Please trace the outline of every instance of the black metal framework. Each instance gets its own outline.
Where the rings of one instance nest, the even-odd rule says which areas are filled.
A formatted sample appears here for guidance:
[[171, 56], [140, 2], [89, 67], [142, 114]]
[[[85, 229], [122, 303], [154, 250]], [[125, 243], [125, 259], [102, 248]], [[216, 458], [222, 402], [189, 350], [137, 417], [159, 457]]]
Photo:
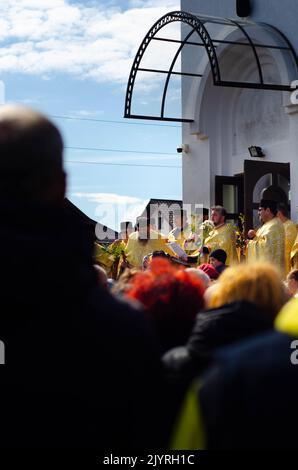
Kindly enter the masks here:
[[[288, 55], [293, 73], [292, 81], [298, 79], [298, 60], [294, 49], [284, 34], [272, 26], [262, 23], [257, 23], [204, 16], [196, 16], [190, 13], [182, 11], [173, 11], [160, 18], [152, 27], [146, 35], [137, 52], [131, 69], [127, 86], [124, 117], [129, 118], [184, 122], [192, 122], [194, 119], [165, 117], [165, 106], [169, 82], [173, 75], [202, 78], [203, 74], [173, 71], [176, 62], [185, 45], [204, 47], [209, 60], [214, 86], [249, 88], [254, 89], [288, 91], [292, 93], [291, 83], [265, 83], [262, 66], [257, 49], [272, 49]], [[255, 82], [250, 82], [222, 80], [218, 54], [215, 50], [222, 44], [238, 45], [251, 48], [256, 64], [259, 80]], [[134, 86], [138, 72], [167, 74], [163, 91], [159, 116], [140, 115], [131, 113]], [[180, 44], [167, 70], [141, 67], [141, 63], [149, 44], [153, 40]], [[156, 34], [163, 28], [173, 22], [182, 22], [191, 28], [189, 33], [182, 40], [160, 37]], [[208, 29], [208, 25], [231, 26], [240, 32], [242, 39], [236, 41], [214, 37]], [[262, 31], [273, 38], [273, 44], [268, 44], [256, 41], [248, 31], [249, 27]], [[195, 33], [199, 37], [200, 43], [190, 40]]]

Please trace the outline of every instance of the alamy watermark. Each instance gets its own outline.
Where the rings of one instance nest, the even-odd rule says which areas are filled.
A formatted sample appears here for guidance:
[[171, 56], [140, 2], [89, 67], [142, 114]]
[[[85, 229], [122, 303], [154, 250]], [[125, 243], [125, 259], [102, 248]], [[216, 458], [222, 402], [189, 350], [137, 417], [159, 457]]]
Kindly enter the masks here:
[[[174, 214], [183, 211], [185, 221], [190, 225], [195, 225], [195, 224], [203, 221], [203, 204], [190, 204], [184, 203], [182, 206], [178, 203], [173, 202], [173, 203], [169, 205], [165, 203], [159, 204], [154, 203], [147, 206], [141, 217], [137, 217], [137, 223], [139, 219], [143, 219], [139, 225], [143, 225], [145, 219], [149, 220], [153, 231], [148, 233], [147, 239], [158, 238], [158, 233], [159, 229], [163, 234], [167, 234], [173, 229], [173, 224]], [[120, 223], [119, 216], [121, 212], [122, 216], [125, 212], [129, 213], [130, 206], [129, 204], [126, 211], [122, 204], [120, 212], [118, 204], [109, 203], [111, 204], [101, 204], [96, 211], [96, 215], [97, 223], [95, 229], [95, 234], [98, 239], [103, 241], [116, 238], [116, 232], [113, 230], [108, 228], [106, 224], [107, 218], [113, 226], [119, 226]]]
[[290, 358], [291, 364], [294, 365], [298, 365], [298, 340], [293, 340], [291, 343], [290, 348], [294, 350], [291, 355]]

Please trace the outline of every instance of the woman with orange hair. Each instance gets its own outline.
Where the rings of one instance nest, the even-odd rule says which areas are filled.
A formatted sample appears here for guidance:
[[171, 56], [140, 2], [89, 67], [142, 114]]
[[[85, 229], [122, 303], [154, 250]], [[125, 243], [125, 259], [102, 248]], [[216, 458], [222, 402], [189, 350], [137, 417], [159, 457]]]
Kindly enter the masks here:
[[196, 315], [204, 305], [203, 295], [205, 289], [202, 282], [197, 276], [183, 268], [178, 269], [170, 264], [168, 260], [159, 257], [152, 259], [149, 271], [139, 273], [134, 276], [129, 289], [126, 294], [129, 298], [138, 300], [152, 318], [156, 333], [160, 344], [161, 352], [164, 352], [173, 347], [185, 344], [191, 332], [195, 319]]

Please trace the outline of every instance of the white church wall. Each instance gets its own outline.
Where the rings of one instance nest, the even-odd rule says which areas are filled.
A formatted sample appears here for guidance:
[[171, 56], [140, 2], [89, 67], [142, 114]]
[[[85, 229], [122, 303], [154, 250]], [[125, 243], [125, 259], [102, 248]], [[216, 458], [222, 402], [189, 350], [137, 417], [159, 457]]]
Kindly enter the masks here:
[[[235, 88], [214, 87], [208, 62], [206, 60], [204, 76], [200, 84], [194, 79], [191, 86], [182, 84], [183, 115], [187, 117], [194, 116], [194, 123], [182, 125], [183, 143], [190, 144], [190, 153], [183, 157], [183, 202], [200, 202], [207, 206], [214, 203], [215, 174], [230, 176], [243, 172], [243, 159], [251, 159], [247, 148], [253, 145], [261, 146], [266, 154], [264, 161], [291, 162], [291, 182], [292, 218], [298, 219], [298, 185], [294, 185], [298, 178], [298, 117], [297, 106], [290, 105], [290, 93], [286, 92]], [[296, 26], [293, 16], [298, 17], [298, 2], [287, 0], [283, 1], [283, 11], [281, 16], [279, 0], [252, 1], [253, 13], [249, 19], [256, 21], [264, 21], [279, 28], [290, 40], [298, 51], [298, 37], [296, 33]], [[237, 19], [235, 0], [211, 0], [207, 2], [200, 0], [182, 0], [181, 9], [189, 12]], [[234, 49], [224, 50], [223, 73], [233, 75], [234, 71], [245, 81], [251, 79], [257, 71], [255, 61]], [[267, 79], [279, 81], [278, 73], [284, 77], [286, 70], [279, 64], [280, 70], [275, 66], [276, 54], [271, 55], [269, 51], [262, 51], [261, 59]], [[182, 58], [183, 65], [196, 59], [185, 54]], [[198, 62], [198, 68], [202, 67], [202, 56]]]

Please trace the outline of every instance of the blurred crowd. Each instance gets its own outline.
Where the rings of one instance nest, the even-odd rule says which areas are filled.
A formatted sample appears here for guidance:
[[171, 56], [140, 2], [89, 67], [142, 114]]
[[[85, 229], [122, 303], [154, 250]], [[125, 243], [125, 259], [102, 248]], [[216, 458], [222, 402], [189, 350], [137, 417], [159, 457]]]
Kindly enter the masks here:
[[[6, 105], [0, 109], [0, 228], [1, 292], [0, 339], [5, 346], [5, 365], [0, 369], [1, 447], [127, 449], [257, 449], [296, 448], [296, 399], [298, 391], [298, 371], [295, 350], [298, 344], [298, 271], [296, 267], [296, 225], [288, 223], [287, 208], [272, 201], [262, 200], [259, 207], [260, 227], [249, 231], [241, 253], [237, 252], [234, 231], [227, 222], [227, 213], [223, 207], [215, 205], [201, 222], [201, 232], [194, 233], [188, 225], [183, 211], [177, 212], [173, 230], [166, 237], [159, 233], [151, 220], [140, 218], [136, 230], [125, 224], [123, 237], [115, 244], [121, 251], [115, 272], [114, 259], [109, 252], [98, 245], [87, 230], [63, 211], [67, 177], [63, 168], [63, 144], [59, 131], [46, 117], [30, 109]], [[288, 224], [292, 232], [290, 245], [287, 229]], [[178, 244], [183, 251], [172, 252]], [[242, 262], [240, 254], [245, 254], [247, 262]]]

